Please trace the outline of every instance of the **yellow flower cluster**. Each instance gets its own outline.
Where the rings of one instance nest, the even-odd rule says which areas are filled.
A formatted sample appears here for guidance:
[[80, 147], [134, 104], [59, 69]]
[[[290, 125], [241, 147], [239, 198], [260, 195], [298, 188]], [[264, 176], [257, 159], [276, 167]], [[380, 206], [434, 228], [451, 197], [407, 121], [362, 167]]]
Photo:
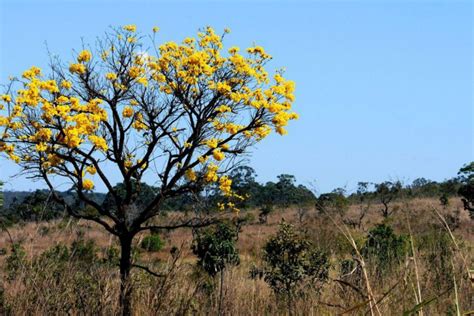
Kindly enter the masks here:
[[70, 64], [69, 69], [70, 72], [73, 73], [78, 74], [82, 74], [86, 73], [86, 68], [84, 64], [78, 63], [72, 63], [74, 64]]
[[232, 180], [227, 176], [222, 176], [219, 180], [219, 186], [220, 190], [225, 194], [223, 195], [230, 196], [232, 192], [231, 188], [232, 182]]
[[77, 61], [80, 63], [89, 62], [91, 60], [92, 56], [91, 52], [87, 50], [84, 50], [80, 52], [77, 58]]
[[123, 28], [125, 31], [132, 32], [136, 32], [136, 25], [130, 24], [131, 25], [127, 25], [123, 26]]
[[82, 181], [82, 185], [85, 190], [93, 190], [95, 185], [93, 181], [88, 179], [85, 179]]
[[103, 138], [99, 136], [95, 135], [90, 135], [89, 138], [90, 142], [96, 147], [104, 152], [108, 150], [108, 146], [106, 140]]
[[132, 117], [134, 114], [134, 109], [128, 106], [124, 108], [122, 113], [123, 117], [128, 118]]
[[[113, 66], [123, 49], [136, 46], [128, 44], [137, 42], [141, 38], [134, 34], [137, 30], [136, 25], [124, 25], [117, 33], [118, 41], [97, 53], [101, 58], [96, 61], [105, 67], [90, 67], [90, 63], [96, 54], [83, 49], [69, 66], [70, 75], [61, 81], [41, 79], [41, 68], [32, 67], [23, 73], [24, 87], [17, 91], [17, 95], [1, 95], [0, 99], [5, 105], [0, 104], [0, 111], [8, 106], [7, 116], [0, 116], [0, 124], [4, 131], [2, 140], [8, 140], [9, 134], [15, 134], [20, 142], [27, 142], [42, 160], [44, 167], [56, 166], [63, 161], [54, 153], [61, 149], [72, 150], [84, 145], [87, 150], [92, 149], [106, 153], [110, 147], [103, 133], [104, 122], [108, 120], [106, 107], [114, 94], [126, 96], [116, 104], [121, 111], [121, 119], [134, 129], [129, 131], [146, 137], [152, 125], [153, 112], [143, 111], [148, 103], [139, 94], [153, 93], [160, 94], [166, 100], [179, 100], [176, 111], [201, 111], [200, 107], [210, 106], [206, 109], [205, 136], [198, 145], [187, 138], [185, 125], [178, 122], [170, 137], [171, 141], [181, 144], [186, 149], [195, 147], [202, 170], [186, 170], [184, 176], [190, 181], [196, 181], [199, 174], [208, 183], [217, 182], [226, 196], [231, 196], [231, 180], [224, 176], [219, 178], [217, 162], [223, 161], [239, 149], [239, 145], [246, 142], [259, 141], [268, 136], [273, 130], [282, 135], [286, 134], [285, 128], [290, 120], [295, 120], [299, 116], [291, 110], [294, 99], [295, 83], [283, 77], [283, 72], [279, 71], [271, 78], [263, 66], [272, 58], [260, 45], [241, 50], [238, 46], [223, 51], [223, 35], [219, 35], [210, 27], [205, 28], [196, 38], [186, 38], [181, 42], [168, 42], [159, 46], [159, 53], [156, 57], [143, 52], [132, 52], [129, 63], [117, 67]], [[103, 78], [109, 82], [97, 94], [107, 102], [98, 99], [84, 100], [74, 95], [77, 90], [73, 85], [82, 83], [89, 73], [95, 78]], [[0, 143], [0, 150], [16, 161], [31, 159], [16, 152], [13, 143]], [[85, 169], [91, 176], [98, 171], [89, 164]], [[82, 185], [94, 188], [94, 183], [89, 180], [84, 180]], [[126, 169], [133, 166], [133, 158], [126, 160]], [[35, 113], [33, 122], [27, 120], [27, 115]], [[79, 75], [81, 80], [66, 79]], [[158, 27], [153, 27], [153, 33], [158, 32]], [[210, 157], [213, 162], [206, 165]], [[210, 103], [202, 100], [216, 100]], [[226, 29], [223, 34], [231, 32]]]
[[86, 170], [89, 174], [94, 175], [98, 172], [97, 171], [96, 168], [92, 165], [91, 165], [87, 167]]
[[187, 169], [185, 172], [185, 177], [190, 181], [195, 181], [197, 178], [196, 173], [191, 169]]
[[113, 81], [117, 79], [117, 75], [114, 73], [106, 73], [105, 77], [106, 77], [107, 80]]
[[216, 182], [218, 179], [217, 170], [218, 172], [218, 166], [212, 163], [208, 165], [207, 170], [204, 176], [205, 181], [208, 182]]
[[225, 157], [225, 155], [221, 150], [217, 149], [219, 150], [214, 150], [213, 152], [213, 156], [215, 160], [220, 161], [224, 159]]

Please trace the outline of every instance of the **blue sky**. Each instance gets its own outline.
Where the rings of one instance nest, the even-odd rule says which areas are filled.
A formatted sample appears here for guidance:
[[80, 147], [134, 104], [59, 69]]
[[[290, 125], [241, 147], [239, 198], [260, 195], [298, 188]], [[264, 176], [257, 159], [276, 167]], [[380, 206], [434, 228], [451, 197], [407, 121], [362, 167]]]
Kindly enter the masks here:
[[[0, 0], [0, 82], [5, 83], [9, 75], [18, 74], [32, 65], [46, 67], [48, 62], [45, 41], [51, 51], [58, 54], [66, 60], [70, 59], [72, 48], [81, 48], [81, 38], [90, 43], [110, 27], [133, 23], [144, 32], [149, 32], [155, 24], [161, 28], [159, 35], [164, 40], [180, 40], [195, 33], [198, 28], [209, 25], [218, 30], [228, 27], [233, 31], [226, 39], [226, 45], [250, 46], [254, 43], [264, 46], [273, 57], [272, 67], [286, 66], [286, 76], [297, 83], [295, 109], [301, 117], [289, 127], [289, 136], [271, 136], [253, 150], [249, 164], [256, 169], [260, 181], [271, 181], [280, 173], [294, 174], [301, 184], [315, 183], [320, 192], [343, 186], [352, 191], [358, 181], [382, 181], [388, 179], [400, 179], [408, 182], [418, 177], [440, 180], [454, 176], [462, 164], [474, 159], [473, 128], [473, 6], [471, 1], [305, 1], [198, 1], [42, 1]], [[0, 178], [8, 182], [7, 189], [26, 190], [42, 186], [21, 178], [9, 179], [16, 169], [11, 163], [1, 160], [0, 165]]]

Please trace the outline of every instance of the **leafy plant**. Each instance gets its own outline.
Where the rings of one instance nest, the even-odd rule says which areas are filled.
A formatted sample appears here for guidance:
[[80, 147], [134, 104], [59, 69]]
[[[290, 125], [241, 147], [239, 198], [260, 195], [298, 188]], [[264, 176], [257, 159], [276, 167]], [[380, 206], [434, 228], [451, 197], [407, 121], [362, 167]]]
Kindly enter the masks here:
[[379, 224], [370, 230], [364, 245], [361, 250], [361, 253], [364, 257], [373, 262], [377, 273], [381, 275], [385, 272], [391, 270], [395, 264], [402, 260], [408, 252], [408, 240], [406, 236], [402, 236], [396, 235], [391, 227], [385, 224]]
[[192, 247], [193, 252], [198, 258], [198, 266], [202, 267], [212, 278], [220, 271], [220, 290], [219, 309], [218, 314], [221, 315], [222, 307], [224, 280], [224, 271], [227, 266], [232, 265], [238, 265], [240, 261], [238, 250], [236, 247], [236, 242], [238, 235], [237, 229], [228, 223], [221, 223], [214, 227], [206, 229], [196, 234]]
[[460, 169], [459, 173], [458, 173], [461, 177], [462, 182], [462, 186], [459, 188], [458, 193], [462, 198], [463, 206], [464, 204], [464, 209], [468, 211], [470, 215], [471, 219], [474, 219], [474, 162], [471, 162]]
[[142, 242], [140, 243], [140, 247], [145, 250], [151, 252], [156, 252], [160, 251], [163, 247], [164, 246], [164, 242], [158, 234], [152, 234], [143, 238]]
[[238, 250], [235, 243], [237, 238], [237, 232], [232, 226], [226, 223], [220, 223], [215, 227], [207, 229], [197, 233], [193, 242], [192, 249], [193, 253], [198, 257], [198, 265], [202, 267], [209, 275], [214, 276], [219, 272], [225, 269], [227, 265], [237, 265], [240, 261]]
[[306, 281], [314, 287], [319, 288], [317, 287], [327, 280], [329, 271], [329, 259], [326, 253], [319, 251], [313, 247], [311, 242], [296, 232], [293, 225], [282, 222], [276, 235], [270, 238], [264, 247], [264, 253], [263, 258], [266, 265], [258, 274], [256, 270], [250, 272], [255, 275], [260, 274], [278, 296], [283, 297], [286, 301], [289, 315], [292, 313], [294, 297], [303, 282]]

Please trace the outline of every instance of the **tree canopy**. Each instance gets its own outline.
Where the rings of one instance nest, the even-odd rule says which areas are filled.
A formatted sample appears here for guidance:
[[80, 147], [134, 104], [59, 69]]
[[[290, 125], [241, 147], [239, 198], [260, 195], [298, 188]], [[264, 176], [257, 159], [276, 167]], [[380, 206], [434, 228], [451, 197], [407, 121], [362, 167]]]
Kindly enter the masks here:
[[[131, 242], [138, 232], [155, 228], [146, 222], [159, 214], [165, 201], [184, 195], [202, 191], [207, 186], [218, 185], [219, 189], [228, 200], [244, 198], [232, 191], [232, 181], [227, 174], [246, 150], [269, 135], [273, 130], [282, 135], [286, 133], [285, 126], [299, 115], [291, 111], [294, 95], [295, 83], [283, 77], [283, 71], [279, 70], [272, 76], [264, 69], [271, 57], [261, 46], [251, 46], [241, 53], [239, 48], [234, 46], [224, 51], [223, 41], [229, 29], [219, 35], [210, 26], [201, 30], [195, 38], [189, 37], [178, 43], [172, 41], [157, 45], [158, 28], [154, 28], [150, 39], [138, 33], [135, 25], [126, 25], [120, 28], [114, 28], [98, 39], [95, 48], [85, 44], [75, 55], [75, 60], [65, 64], [59, 57], [51, 56], [49, 72], [34, 66], [24, 72], [20, 78], [12, 77], [4, 94], [0, 96], [0, 151], [20, 166], [23, 173], [33, 178], [43, 179], [49, 187], [55, 200], [64, 206], [71, 215], [97, 222], [112, 234], [119, 237], [122, 249], [120, 265], [122, 282], [121, 299], [124, 315], [131, 315], [131, 299], [130, 288], [127, 284], [131, 265]], [[78, 208], [64, 200], [54, 189], [55, 177], [73, 187], [79, 200], [88, 207]], [[144, 206], [141, 198], [142, 180], [147, 177], [154, 178], [158, 188], [152, 198]], [[94, 189], [98, 180], [110, 195], [107, 207], [91, 199], [87, 193]], [[222, 201], [219, 205], [219, 209], [235, 209], [235, 203]], [[119, 175], [121, 186], [114, 186], [111, 182], [111, 174]]]

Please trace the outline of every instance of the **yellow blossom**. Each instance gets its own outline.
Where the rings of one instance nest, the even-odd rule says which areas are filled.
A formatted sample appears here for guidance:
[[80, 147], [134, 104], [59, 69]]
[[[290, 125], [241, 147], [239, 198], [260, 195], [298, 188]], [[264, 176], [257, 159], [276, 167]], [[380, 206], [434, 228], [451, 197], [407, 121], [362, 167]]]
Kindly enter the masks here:
[[106, 151], [108, 150], [108, 146], [106, 140], [103, 138], [99, 136], [94, 135], [90, 135], [89, 138], [89, 139], [93, 145], [97, 147], [99, 149], [105, 152]]
[[86, 68], [85, 65], [81, 64], [70, 64], [69, 69], [70, 72], [73, 73], [80, 74], [84, 74], [86, 72]]
[[66, 89], [70, 89], [72, 88], [72, 84], [71, 82], [66, 80], [62, 80], [60, 86], [61, 84], [61, 87]]
[[214, 139], [210, 139], [206, 141], [205, 142], [205, 143], [208, 147], [212, 149], [217, 148], [219, 141], [218, 139], [212, 138]]
[[5, 95], [1, 95], [1, 100], [5, 102], [11, 102], [11, 96], [9, 95], [3, 94]]
[[105, 77], [106, 77], [107, 80], [113, 81], [117, 79], [117, 75], [114, 73], [106, 73]]
[[192, 169], [187, 169], [185, 172], [185, 177], [190, 181], [194, 181], [198, 178], [197, 177], [195, 173]]
[[123, 117], [129, 118], [133, 116], [134, 115], [134, 111], [133, 108], [127, 106], [127, 107], [124, 108], [122, 113]]
[[222, 176], [219, 180], [219, 186], [220, 190], [225, 194], [223, 195], [227, 195], [227, 196], [231, 194], [231, 188], [232, 180], [227, 176]]
[[89, 191], [94, 189], [94, 185], [95, 186], [93, 181], [88, 179], [84, 179], [82, 182], [82, 185], [83, 189], [87, 190]]
[[123, 28], [125, 31], [132, 32], [136, 32], [136, 25], [130, 24], [131, 25], [127, 25], [123, 26]]
[[91, 165], [87, 167], [86, 170], [89, 174], [94, 175], [95, 175], [97, 171], [95, 167], [92, 165]]
[[79, 63], [88, 62], [91, 60], [92, 56], [91, 52], [87, 50], [84, 50], [80, 52], [77, 58], [77, 60]]
[[220, 150], [214, 150], [213, 152], [213, 156], [215, 160], [220, 161], [224, 159], [225, 158], [225, 154]]

